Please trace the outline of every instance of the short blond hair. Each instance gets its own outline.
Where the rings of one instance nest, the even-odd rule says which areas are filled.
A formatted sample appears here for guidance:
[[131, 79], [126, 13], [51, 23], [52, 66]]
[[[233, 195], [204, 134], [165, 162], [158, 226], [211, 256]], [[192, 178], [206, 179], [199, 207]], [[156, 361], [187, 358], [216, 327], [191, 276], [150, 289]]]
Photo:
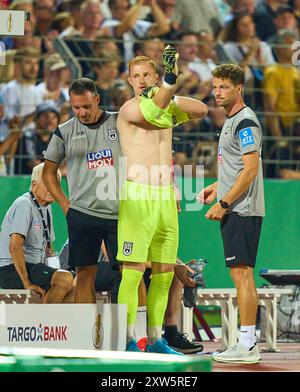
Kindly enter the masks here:
[[150, 58], [146, 56], [137, 56], [128, 62], [128, 71], [130, 75], [130, 73], [131, 67], [134, 65], [138, 65], [142, 63], [149, 63], [153, 68], [156, 73], [157, 71], [156, 63]]
[[40, 57], [40, 52], [37, 48], [28, 46], [24, 46], [17, 49], [14, 56], [14, 62], [21, 62], [25, 59], [33, 59], [31, 58], [39, 59]]

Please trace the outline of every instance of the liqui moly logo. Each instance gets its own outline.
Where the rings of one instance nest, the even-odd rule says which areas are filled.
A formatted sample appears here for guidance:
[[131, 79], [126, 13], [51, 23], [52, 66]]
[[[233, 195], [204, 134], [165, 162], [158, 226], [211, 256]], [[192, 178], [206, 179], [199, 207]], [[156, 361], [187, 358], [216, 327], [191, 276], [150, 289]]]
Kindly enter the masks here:
[[87, 153], [87, 161], [88, 167], [89, 169], [93, 169], [104, 166], [113, 166], [113, 161], [112, 150], [110, 149], [105, 149], [94, 152]]
[[27, 342], [48, 341], [67, 341], [67, 325], [55, 326], [46, 326], [48, 325], [42, 326], [40, 323], [39, 326], [30, 326], [22, 327], [24, 326], [12, 327], [7, 327], [8, 337], [8, 342], [18, 342], [23, 341]]

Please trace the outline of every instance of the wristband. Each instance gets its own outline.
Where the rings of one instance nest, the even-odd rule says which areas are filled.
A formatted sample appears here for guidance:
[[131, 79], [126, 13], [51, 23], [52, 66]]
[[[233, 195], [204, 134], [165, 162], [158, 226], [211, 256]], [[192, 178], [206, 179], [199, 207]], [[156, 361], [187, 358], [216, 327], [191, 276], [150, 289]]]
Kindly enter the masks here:
[[177, 79], [177, 75], [176, 75], [173, 73], [166, 73], [164, 78], [164, 82], [163, 85], [167, 84], [168, 85], [170, 86], [168, 87], [173, 87], [176, 83]]

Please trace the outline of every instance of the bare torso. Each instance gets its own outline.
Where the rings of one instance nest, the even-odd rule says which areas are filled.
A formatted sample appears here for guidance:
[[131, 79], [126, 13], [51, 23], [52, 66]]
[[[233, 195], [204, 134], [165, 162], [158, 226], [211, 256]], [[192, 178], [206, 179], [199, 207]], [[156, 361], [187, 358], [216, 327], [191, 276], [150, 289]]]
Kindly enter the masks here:
[[125, 103], [120, 111], [118, 118], [118, 129], [120, 133], [121, 146], [124, 155], [127, 159], [127, 179], [139, 183], [155, 185], [169, 185], [172, 181], [171, 169], [172, 161], [172, 129], [159, 129], [152, 126], [144, 120], [139, 107], [138, 97], [133, 99]]

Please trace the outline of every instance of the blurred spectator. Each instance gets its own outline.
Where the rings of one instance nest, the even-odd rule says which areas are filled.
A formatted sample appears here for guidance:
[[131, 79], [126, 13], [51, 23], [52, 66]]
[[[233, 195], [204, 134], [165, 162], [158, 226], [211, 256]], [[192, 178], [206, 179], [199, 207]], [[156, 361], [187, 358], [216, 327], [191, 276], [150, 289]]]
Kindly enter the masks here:
[[6, 159], [5, 154], [10, 151], [11, 146], [13, 146], [18, 140], [21, 136], [22, 135], [20, 131], [18, 129], [16, 132], [12, 132], [8, 134], [7, 133], [7, 129], [8, 129], [3, 119], [4, 115], [4, 106], [2, 97], [0, 94], [0, 176], [4, 176], [7, 175]]
[[184, 167], [184, 165], [191, 163], [192, 154], [196, 144], [199, 138], [198, 131], [199, 133], [199, 119], [195, 119], [180, 125], [174, 128], [173, 147], [174, 152], [175, 164]]
[[283, 1], [281, 0], [265, 0], [258, 3], [255, 10], [254, 17], [255, 24], [258, 37], [265, 42], [269, 38], [276, 33], [276, 28], [274, 22], [276, 11], [279, 6]]
[[87, 0], [82, 3], [80, 10], [80, 17], [82, 21], [82, 25], [81, 36], [89, 40], [93, 40], [98, 35], [102, 32], [106, 34], [108, 33], [108, 29], [103, 29], [101, 26], [104, 19], [99, 1], [97, 0]]
[[275, 62], [270, 46], [266, 43], [260, 40], [256, 35], [255, 25], [252, 16], [246, 13], [242, 13], [235, 16], [228, 24], [225, 29], [223, 38], [224, 44], [224, 48], [235, 61], [244, 67], [246, 79], [245, 88], [245, 103], [257, 109], [261, 109], [262, 105], [262, 98], [260, 90], [262, 86], [263, 74], [263, 67], [273, 64]]
[[30, 14], [30, 19], [25, 21], [25, 26], [30, 23], [34, 26], [35, 26], [36, 21], [35, 16], [33, 12], [33, 0], [14, 0], [11, 2], [10, 9], [13, 10], [20, 11], [24, 11]]
[[218, 140], [219, 135], [226, 120], [227, 116], [224, 107], [218, 106], [216, 103], [214, 96], [210, 96], [209, 100], [206, 102], [208, 106], [209, 110], [208, 115], [202, 119], [199, 125], [199, 131], [204, 134], [199, 136], [199, 139], [204, 140]]
[[[267, 176], [272, 178], [293, 179], [300, 179], [300, 140], [294, 140], [289, 142], [285, 145], [273, 145], [269, 153], [269, 158], [273, 160], [278, 160], [281, 162], [275, 162], [267, 166]], [[298, 119], [294, 126], [293, 135], [300, 139], [300, 123]]]
[[[95, 83], [97, 88], [97, 92], [100, 96], [100, 105], [102, 109], [111, 111], [118, 110], [121, 106], [115, 107], [121, 102], [120, 100], [123, 95], [123, 103], [124, 103], [131, 98], [130, 91], [125, 82], [118, 78], [118, 71], [120, 58], [116, 56], [108, 56], [100, 55], [97, 63], [95, 63], [94, 68], [96, 74], [96, 78]], [[120, 97], [116, 101], [116, 97]]]
[[68, 90], [72, 80], [72, 77], [70, 68], [66, 67], [65, 68], [61, 68], [60, 73], [61, 71], [61, 80], [63, 91], [65, 91], [65, 95], [68, 97], [68, 101], [69, 101], [69, 97]]
[[[166, 33], [160, 35], [160, 38], [166, 40], [172, 40], [173, 35], [176, 31], [176, 30], [173, 25], [173, 16], [174, 18], [176, 0], [157, 0], [157, 4], [158, 4], [169, 23], [169, 31]], [[152, 11], [143, 19], [154, 23], [156, 23], [155, 22]]]
[[[112, 15], [112, 19], [105, 20], [102, 26], [110, 28], [110, 35], [116, 38], [123, 38], [123, 43], [120, 49], [126, 65], [130, 59], [134, 56], [133, 49], [134, 41], [139, 38], [154, 37], [166, 34], [169, 30], [169, 22], [159, 6], [156, 0], [138, 0], [136, 4], [130, 7], [129, 0], [109, 0], [108, 4]], [[144, 20], [139, 19], [140, 12], [143, 5], [150, 5], [154, 23]]]
[[143, 55], [153, 59], [153, 61], [159, 64], [161, 61], [161, 59], [164, 47], [165, 46], [163, 42], [160, 38], [155, 38], [151, 39], [148, 39], [137, 42], [134, 46], [134, 55], [137, 56]]
[[60, 34], [67, 29], [71, 27], [73, 27], [73, 20], [71, 14], [68, 12], [62, 12], [55, 14], [53, 21], [50, 27], [50, 29], [52, 33], [55, 32], [55, 35], [59, 35]]
[[51, 103], [42, 103], [37, 108], [34, 126], [24, 130], [24, 134], [19, 144], [15, 161], [15, 174], [30, 174], [33, 167], [44, 161], [43, 153], [47, 148], [53, 132], [58, 126], [60, 119], [58, 107]]
[[12, 40], [13, 48], [18, 49], [21, 47], [26, 47], [24, 46], [36, 48], [40, 53], [42, 45], [42, 41], [40, 37], [36, 36], [34, 36], [34, 24], [30, 21], [25, 24], [24, 31], [24, 36], [17, 36], [12, 38]]
[[123, 69], [123, 60], [120, 54], [120, 51], [117, 43], [108, 36], [98, 35], [92, 45], [92, 50], [94, 55], [91, 63], [92, 67], [92, 71], [85, 76], [95, 81], [96, 75], [94, 69], [94, 64], [99, 62], [102, 56], [107, 57], [113, 57], [118, 58], [119, 66], [118, 75], [127, 82], [127, 74], [120, 74], [121, 69]]
[[[224, 20], [225, 27], [237, 14], [246, 13], [252, 16], [253, 18], [255, 11], [255, 5], [256, 0], [228, 0], [227, 2], [231, 7], [230, 12], [227, 12], [227, 14]], [[216, 2], [218, 3], [221, 1], [222, 4], [221, 0]], [[217, 7], [220, 9], [220, 6]]]
[[67, 8], [71, 16], [72, 22], [72, 24], [60, 33], [60, 37], [62, 37], [62, 38], [66, 36], [71, 37], [80, 34], [80, 32], [82, 25], [81, 13], [80, 9], [82, 2], [82, 0], [72, 0], [68, 1], [68, 8]]
[[298, 26], [300, 25], [300, 0], [290, 0], [290, 4], [292, 7], [294, 11], [294, 13], [296, 17], [297, 18]]
[[226, 22], [228, 22], [233, 18], [235, 14], [240, 14], [241, 12], [245, 12], [248, 14], [253, 15], [255, 11], [255, 0], [231, 0], [226, 2], [231, 5], [231, 12], [228, 16], [226, 20]]
[[80, 10], [80, 18], [82, 22], [81, 31], [76, 34], [73, 30], [68, 32], [72, 35], [67, 35], [65, 31], [61, 34], [75, 57], [82, 57], [85, 59], [79, 60], [82, 70], [83, 76], [85, 76], [92, 71], [92, 62], [88, 61], [88, 58], [94, 57], [93, 44], [95, 39], [101, 36], [109, 36], [109, 28], [102, 27], [104, 19], [101, 9], [100, 4], [98, 0], [87, 0], [82, 3]]
[[96, 57], [97, 58], [103, 54], [113, 56], [113, 55], [120, 56], [120, 54], [118, 46], [115, 41], [111, 39], [111, 37], [100, 35], [95, 37], [97, 38], [96, 39], [92, 47]]
[[217, 141], [199, 141], [196, 145], [193, 151], [192, 156], [192, 161], [195, 165], [194, 170], [194, 176], [198, 177], [213, 178], [217, 177]]
[[214, 0], [215, 3], [219, 13], [220, 17], [221, 24], [224, 25], [232, 16], [231, 14], [232, 8], [231, 6], [232, 0]]
[[63, 87], [62, 72], [67, 66], [60, 55], [58, 53], [54, 53], [49, 55], [46, 59], [44, 63], [44, 81], [38, 84], [36, 87], [37, 104], [41, 104], [43, 102], [49, 102], [53, 103], [60, 109], [64, 103], [69, 101], [69, 95], [67, 90]]
[[4, 118], [4, 103], [3, 98], [1, 92], [0, 95], [0, 141], [3, 141], [8, 135], [9, 131], [8, 124], [8, 120]]
[[[176, 40], [177, 42], [175, 46], [179, 54], [179, 68], [180, 72], [178, 78], [178, 88], [179, 86], [178, 94], [191, 95], [191, 94], [201, 100], [205, 99], [211, 92], [212, 89], [211, 80], [202, 80], [203, 72], [203, 65], [198, 56], [199, 43], [198, 40], [198, 35], [191, 32], [183, 32], [176, 35]], [[205, 73], [204, 79], [208, 76]]]
[[35, 35], [42, 36], [46, 36], [50, 30], [50, 27], [53, 21], [55, 11], [55, 7], [54, 0], [34, 0], [33, 3], [33, 13], [35, 20]]
[[[294, 30], [295, 34], [297, 34], [297, 38], [298, 36], [298, 22], [293, 10], [291, 6], [285, 5], [281, 5], [276, 10], [274, 18], [275, 32], [272, 36], [268, 38], [267, 42], [271, 44], [277, 44], [278, 42], [278, 32], [281, 30], [285, 29]], [[273, 51], [274, 53], [275, 49], [274, 47]]]
[[[73, 115], [73, 113], [71, 107], [66, 105], [62, 107], [60, 111], [60, 123], [62, 124], [70, 119]], [[63, 176], [65, 175], [63, 174], [62, 174]]]
[[206, 177], [216, 177], [217, 173], [217, 158], [217, 141], [222, 128], [226, 119], [226, 113], [223, 107], [218, 107], [213, 96], [210, 96], [209, 100], [206, 102], [209, 108], [209, 112], [207, 116], [199, 122], [195, 121], [190, 122], [178, 127], [174, 128], [175, 139], [174, 146], [176, 164], [181, 165], [182, 166], [191, 162], [196, 165], [204, 165], [204, 170], [195, 166], [193, 173], [196, 176], [203, 175]]
[[176, 0], [174, 19], [174, 27], [178, 30], [188, 31], [192, 31], [197, 34], [199, 31], [204, 29], [209, 31], [215, 36], [217, 36], [221, 28], [222, 28], [220, 15], [219, 14], [218, 9], [214, 2], [210, 0]]
[[[296, 40], [296, 33], [292, 30], [281, 30], [278, 35], [278, 41], [281, 46], [276, 49], [278, 61], [279, 62], [265, 69], [264, 83], [265, 95], [265, 111], [274, 113], [266, 118], [266, 124], [272, 136], [277, 137], [288, 135], [292, 135], [292, 129], [300, 111], [300, 73], [298, 68], [290, 62], [295, 50], [291, 48], [292, 43]], [[285, 144], [287, 143], [279, 139], [276, 144]]]
[[255, 11], [255, 0], [231, 0], [230, 3], [232, 7], [232, 12], [233, 16], [236, 14], [243, 13], [247, 13], [253, 16], [253, 15]]
[[5, 46], [6, 50], [13, 48], [17, 48], [23, 46], [32, 45], [28, 42], [28, 38], [32, 40], [32, 33], [34, 29], [35, 23], [35, 18], [33, 12], [32, 0], [14, 0], [10, 5], [9, 9], [15, 11], [24, 11], [30, 14], [30, 20], [25, 20], [24, 31], [24, 36], [8, 36], [3, 39]]
[[212, 75], [211, 73], [216, 66], [215, 61], [217, 57], [216, 51], [214, 49], [214, 37], [209, 31], [201, 30], [198, 36], [199, 41], [198, 52], [198, 57], [197, 62], [190, 64], [190, 69], [194, 70], [197, 68], [199, 76], [203, 82], [208, 82], [212, 80]]
[[35, 48], [27, 47], [19, 48], [16, 53], [14, 58], [16, 79], [8, 83], [3, 89], [2, 93], [5, 110], [5, 119], [7, 119], [9, 128], [23, 127], [27, 123], [29, 123], [36, 109], [37, 104], [36, 99], [36, 79], [39, 67], [38, 61], [39, 57], [39, 53]]

